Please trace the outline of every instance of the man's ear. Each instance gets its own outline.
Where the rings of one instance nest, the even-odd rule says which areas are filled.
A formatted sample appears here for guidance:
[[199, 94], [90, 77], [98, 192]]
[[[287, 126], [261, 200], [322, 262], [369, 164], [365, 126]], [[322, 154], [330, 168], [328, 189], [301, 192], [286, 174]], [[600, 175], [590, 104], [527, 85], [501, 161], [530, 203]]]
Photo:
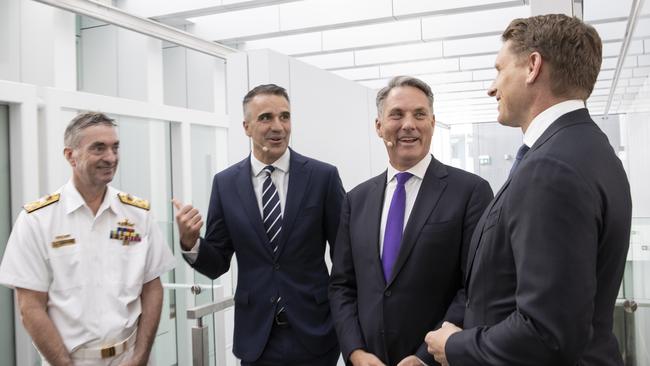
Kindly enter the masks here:
[[72, 167], [76, 166], [76, 162], [73, 155], [74, 151], [72, 148], [68, 147], [64, 147], [63, 153], [64, 157], [69, 163]]
[[249, 124], [245, 119], [242, 123], [242, 127], [244, 128], [245, 132], [245, 134], [249, 137], [251, 137], [251, 132], [249, 130], [250, 125]]
[[381, 122], [379, 118], [376, 118], [375, 121], [375, 127], [377, 135], [381, 138], [383, 138], [383, 135], [381, 129]]
[[542, 66], [544, 62], [542, 57], [539, 52], [536, 51], [527, 56], [527, 72], [526, 83], [531, 84], [537, 80], [540, 75], [542, 70]]

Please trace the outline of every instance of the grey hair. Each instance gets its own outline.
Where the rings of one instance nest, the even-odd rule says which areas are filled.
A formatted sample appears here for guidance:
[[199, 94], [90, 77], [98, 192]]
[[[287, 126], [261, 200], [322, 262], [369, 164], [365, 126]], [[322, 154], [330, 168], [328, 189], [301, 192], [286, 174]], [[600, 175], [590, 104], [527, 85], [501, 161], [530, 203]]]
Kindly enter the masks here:
[[289, 97], [285, 88], [282, 87], [275, 84], [263, 84], [257, 86], [249, 91], [245, 96], [242, 103], [243, 107], [244, 115], [246, 115], [246, 106], [255, 96], [260, 95], [274, 95], [283, 97], [290, 103]]
[[416, 88], [423, 92], [427, 96], [432, 113], [433, 113], [433, 105], [434, 97], [431, 88], [423, 81], [417, 78], [409, 76], [396, 76], [391, 79], [386, 87], [382, 88], [377, 94], [376, 101], [377, 111], [379, 116], [382, 116], [383, 104], [391, 90], [395, 88], [408, 86]]
[[114, 120], [102, 113], [98, 112], [83, 112], [72, 119], [66, 128], [64, 135], [64, 147], [74, 148], [78, 147], [80, 140], [80, 132], [84, 129], [92, 126], [103, 125], [112, 127], [117, 126]]

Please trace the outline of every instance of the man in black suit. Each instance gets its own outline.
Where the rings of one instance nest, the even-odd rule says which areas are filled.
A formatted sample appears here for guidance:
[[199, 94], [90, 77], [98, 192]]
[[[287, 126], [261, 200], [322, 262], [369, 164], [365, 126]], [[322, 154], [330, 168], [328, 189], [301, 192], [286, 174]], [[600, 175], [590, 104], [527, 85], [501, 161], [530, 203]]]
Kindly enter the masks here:
[[426, 337], [429, 348], [439, 362], [453, 365], [622, 365], [622, 359], [612, 329], [614, 304], [622, 278], [629, 241], [631, 218], [631, 200], [628, 182], [622, 165], [605, 136], [592, 120], [584, 104], [593, 89], [601, 64], [601, 41], [596, 31], [576, 18], [560, 15], [546, 15], [513, 20], [502, 36], [504, 43], [496, 59], [497, 77], [487, 94], [496, 97], [499, 104], [498, 120], [502, 125], [522, 128], [524, 145], [520, 149], [508, 179], [481, 218], [470, 247], [466, 285], [467, 299], [463, 330], [449, 323]]
[[[463, 306], [447, 309], [463, 284], [463, 272], [471, 235], [480, 216], [493, 196], [489, 184], [478, 176], [440, 163], [429, 152], [435, 121], [433, 110], [433, 95], [428, 85], [420, 80], [405, 76], [393, 78], [377, 95], [376, 131], [385, 143], [390, 162], [387, 171], [361, 184], [349, 192], [343, 205], [330, 282], [330, 303], [344, 359], [355, 366], [376, 365], [434, 365], [423, 341], [426, 332], [434, 328], [443, 320], [459, 321], [463, 314]], [[461, 290], [458, 296], [465, 299]]]
[[193, 207], [175, 202], [182, 249], [186, 251], [185, 258], [196, 270], [213, 279], [228, 271], [232, 255], [236, 253], [238, 272], [235, 308], [234, 354], [242, 360], [242, 365], [267, 366], [334, 366], [338, 360], [339, 352], [327, 299], [328, 271], [324, 260], [325, 242], [329, 242], [331, 250], [336, 235], [344, 191], [336, 168], [328, 164], [303, 156], [288, 148], [291, 125], [289, 98], [284, 88], [269, 83], [252, 89], [243, 99], [245, 132], [252, 140], [252, 155], [214, 176], [205, 236], [199, 239], [199, 231], [202, 225], [201, 216]]

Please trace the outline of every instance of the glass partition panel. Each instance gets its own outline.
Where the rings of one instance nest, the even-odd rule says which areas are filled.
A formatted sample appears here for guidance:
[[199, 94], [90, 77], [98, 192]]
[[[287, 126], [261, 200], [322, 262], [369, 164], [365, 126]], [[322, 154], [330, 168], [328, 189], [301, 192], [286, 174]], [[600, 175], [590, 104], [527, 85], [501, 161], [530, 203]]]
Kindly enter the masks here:
[[[0, 103], [0, 262], [2, 259], [6, 244], [10, 233], [11, 223], [11, 207], [9, 153], [9, 107]], [[0, 329], [0, 364], [5, 365], [15, 364], [14, 344], [14, 304], [12, 290], [4, 286], [0, 286], [0, 323], [2, 326]]]

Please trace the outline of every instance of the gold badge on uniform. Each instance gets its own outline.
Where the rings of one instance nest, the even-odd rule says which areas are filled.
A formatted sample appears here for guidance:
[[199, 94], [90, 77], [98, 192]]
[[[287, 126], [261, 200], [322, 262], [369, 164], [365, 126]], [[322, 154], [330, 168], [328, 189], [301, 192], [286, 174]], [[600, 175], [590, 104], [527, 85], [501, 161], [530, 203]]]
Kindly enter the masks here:
[[121, 240], [123, 245], [129, 245], [130, 242], [140, 242], [141, 240], [140, 234], [136, 232], [134, 228], [135, 224], [129, 221], [127, 217], [117, 223], [118, 227], [110, 232], [110, 238], [113, 239]]
[[69, 234], [64, 234], [66, 235], [61, 235], [55, 236], [55, 240], [51, 243], [53, 248], [59, 248], [63, 246], [75, 244], [75, 239]]

